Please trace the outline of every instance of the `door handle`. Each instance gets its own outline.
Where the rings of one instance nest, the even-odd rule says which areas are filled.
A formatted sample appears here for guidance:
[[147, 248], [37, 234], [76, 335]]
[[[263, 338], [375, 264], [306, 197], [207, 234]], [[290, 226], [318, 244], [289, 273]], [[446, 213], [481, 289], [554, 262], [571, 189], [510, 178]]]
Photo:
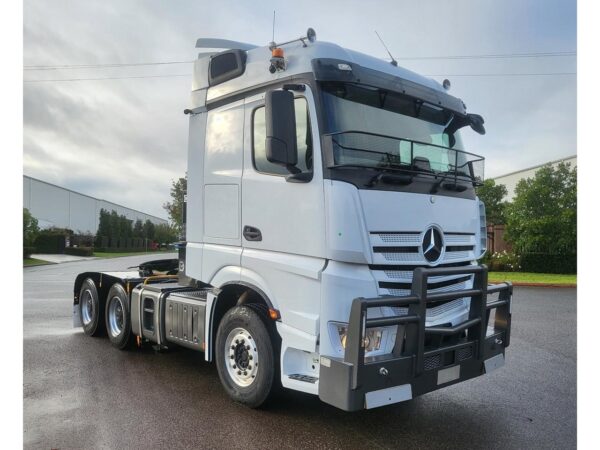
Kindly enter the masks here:
[[250, 226], [244, 226], [243, 233], [244, 238], [248, 241], [262, 241], [262, 236], [261, 231], [257, 228]]

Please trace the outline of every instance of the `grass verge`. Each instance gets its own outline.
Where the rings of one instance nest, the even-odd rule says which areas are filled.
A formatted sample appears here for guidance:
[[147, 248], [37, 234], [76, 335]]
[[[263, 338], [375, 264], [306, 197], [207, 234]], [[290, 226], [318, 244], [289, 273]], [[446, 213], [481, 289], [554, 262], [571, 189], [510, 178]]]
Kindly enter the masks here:
[[25, 267], [41, 265], [54, 264], [54, 263], [43, 260], [32, 258], [24, 258], [23, 261], [23, 266]]
[[518, 272], [489, 272], [488, 279], [491, 282], [498, 282], [509, 281], [515, 283], [547, 284], [556, 285], [576, 285], [577, 281], [577, 275], [557, 274], [532, 273]]
[[113, 258], [129, 256], [152, 255], [159, 255], [164, 254], [172, 252], [176, 252], [176, 250], [169, 250], [171, 251], [163, 250], [153, 251], [144, 252], [146, 251], [136, 252], [94, 252], [93, 255], [94, 257], [107, 258]]

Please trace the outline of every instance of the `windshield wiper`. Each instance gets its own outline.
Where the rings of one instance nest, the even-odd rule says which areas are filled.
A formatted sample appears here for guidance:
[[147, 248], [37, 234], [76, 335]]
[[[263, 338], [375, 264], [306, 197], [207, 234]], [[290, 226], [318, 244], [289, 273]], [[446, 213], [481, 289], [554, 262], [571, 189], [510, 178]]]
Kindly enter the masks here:
[[[470, 176], [463, 172], [454, 171], [450, 171], [443, 174], [439, 181], [436, 182], [432, 187], [430, 191], [431, 195], [435, 193], [442, 187], [449, 190], [453, 190], [459, 192], [464, 192], [468, 187], [462, 184], [458, 184], [458, 176], [468, 177], [471, 178]], [[448, 177], [454, 177], [454, 183], [450, 183], [444, 184], [443, 183]]]
[[376, 185], [381, 181], [387, 184], [407, 185], [412, 183], [413, 177], [409, 175], [405, 174], [401, 174], [385, 173], [391, 169], [387, 168], [382, 168], [382, 171], [373, 177], [371, 179], [365, 186], [372, 187]]

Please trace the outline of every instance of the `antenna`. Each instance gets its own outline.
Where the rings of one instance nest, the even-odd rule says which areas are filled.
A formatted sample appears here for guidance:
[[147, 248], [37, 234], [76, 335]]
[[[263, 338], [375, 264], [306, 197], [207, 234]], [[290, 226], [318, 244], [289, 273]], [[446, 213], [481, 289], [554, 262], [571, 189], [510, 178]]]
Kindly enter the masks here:
[[275, 9], [273, 12], [273, 17], [272, 34], [272, 39], [271, 44], [273, 44], [274, 46], [275, 41], [274, 41], [275, 23]]
[[391, 59], [391, 64], [394, 66], [398, 66], [398, 64], [397, 62], [392, 55], [384, 42], [377, 31], [375, 29], [375, 32], [381, 43], [384, 47]]

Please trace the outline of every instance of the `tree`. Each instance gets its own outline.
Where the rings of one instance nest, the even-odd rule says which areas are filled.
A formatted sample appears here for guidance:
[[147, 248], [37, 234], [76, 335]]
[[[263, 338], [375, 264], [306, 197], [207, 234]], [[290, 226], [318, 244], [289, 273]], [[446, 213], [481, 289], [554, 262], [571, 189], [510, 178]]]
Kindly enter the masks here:
[[144, 236], [143, 223], [141, 219], [137, 219], [133, 228], [133, 237], [136, 238], [143, 238]]
[[120, 217], [119, 215], [120, 229], [120, 236], [118, 237], [124, 238], [128, 238], [132, 237], [132, 233], [133, 233], [132, 227], [133, 221], [128, 219], [127, 219], [125, 215], [121, 215]]
[[99, 224], [97, 232], [97, 242], [101, 241], [101, 237], [109, 237], [111, 234], [111, 230], [110, 213], [106, 210], [102, 208], [99, 215]]
[[503, 198], [507, 195], [507, 190], [505, 186], [501, 184], [496, 185], [494, 179], [488, 179], [484, 181], [483, 185], [477, 188], [477, 194], [480, 200], [484, 202], [486, 211], [486, 216], [487, 224], [494, 225], [505, 224], [505, 211], [507, 202], [503, 202]]
[[575, 252], [577, 241], [576, 233], [577, 219], [577, 167], [571, 169], [570, 164], [561, 163], [555, 168], [549, 165], [543, 167], [538, 170], [533, 178], [523, 179], [516, 185], [514, 201], [506, 208], [507, 228], [507, 237], [518, 252], [532, 251], [557, 254]]
[[173, 180], [170, 194], [172, 201], [163, 204], [163, 208], [167, 211], [172, 224], [173, 224], [180, 235], [183, 231], [183, 222], [184, 198], [187, 192], [187, 178], [179, 178], [177, 181]]
[[172, 226], [168, 224], [160, 224], [155, 227], [154, 239], [160, 244], [168, 244], [177, 241], [177, 230]]
[[110, 226], [109, 230], [111, 239], [116, 239], [120, 237], [121, 233], [121, 222], [118, 213], [114, 210], [110, 211], [109, 222]]
[[33, 217], [27, 208], [23, 208], [23, 247], [33, 247], [35, 240], [39, 233], [39, 228], [37, 218]]
[[148, 239], [153, 240], [155, 236], [155, 226], [148, 218], [144, 223], [143, 227], [144, 237]]

